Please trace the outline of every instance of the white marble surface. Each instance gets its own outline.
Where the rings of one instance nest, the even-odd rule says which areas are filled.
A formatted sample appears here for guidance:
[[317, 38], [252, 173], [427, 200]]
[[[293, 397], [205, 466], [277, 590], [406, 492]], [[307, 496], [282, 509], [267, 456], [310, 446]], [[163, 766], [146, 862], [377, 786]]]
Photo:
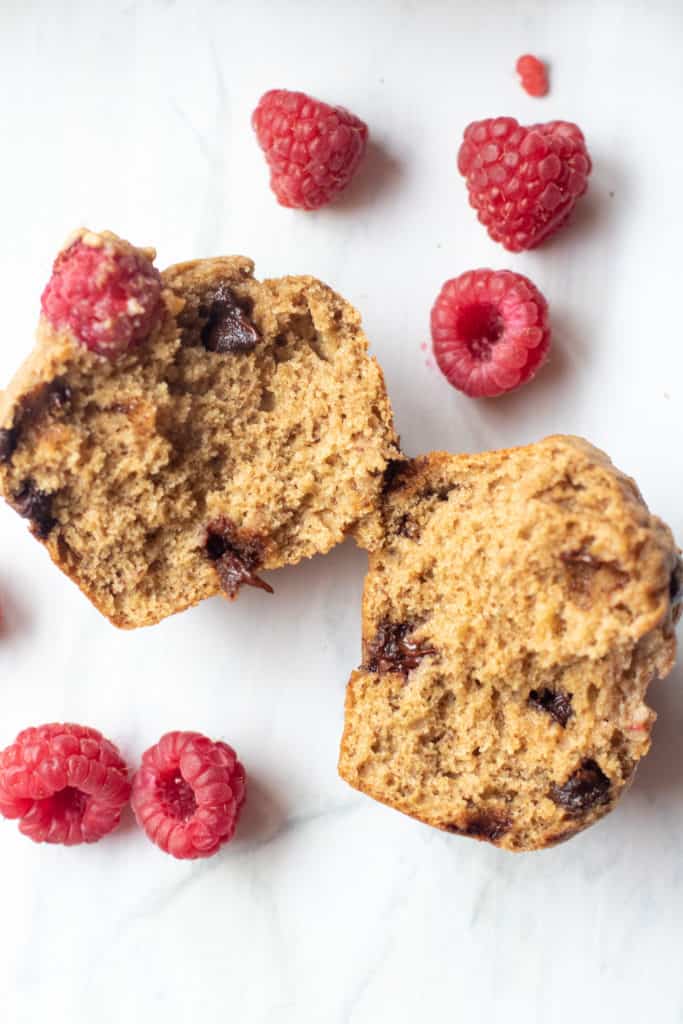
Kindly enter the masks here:
[[[407, 452], [443, 447], [475, 450], [524, 442], [554, 431], [585, 433], [637, 477], [649, 502], [683, 538], [683, 480], [680, 439], [683, 357], [680, 326], [680, 213], [683, 8], [675, 2], [336, 2], [177, 3], [148, 0], [1, 0], [0, 15], [2, 381], [29, 348], [41, 290], [56, 248], [74, 225], [105, 226], [159, 251], [159, 263], [234, 251], [253, 255], [261, 275], [308, 271], [329, 281], [362, 308], [369, 337], [385, 368]], [[653, 749], [621, 809], [588, 833], [553, 851], [520, 857], [429, 830], [352, 792], [335, 775], [345, 679], [358, 660], [363, 555], [351, 546], [277, 575], [275, 599], [248, 590], [233, 607], [218, 599], [152, 629], [130, 634], [114, 631], [50, 564], [18, 516], [0, 508], [0, 600], [7, 620], [0, 641], [1, 745], [27, 724], [64, 718], [94, 724], [119, 742], [131, 762], [168, 727], [190, 727], [230, 738], [244, 758], [253, 783], [236, 843], [212, 861], [188, 866], [161, 855], [128, 820], [120, 832], [94, 849], [36, 848], [0, 821], [0, 1019], [8, 1024], [153, 1021], [306, 1024], [484, 1020], [491, 1023], [683, 1021], [683, 799], [681, 670], [651, 693], [660, 715]], [[489, 240], [469, 209], [454, 163], [459, 133], [472, 118], [505, 113], [527, 120], [576, 119], [585, 129], [596, 165], [590, 188], [572, 227], [535, 254], [511, 257]], [[550, 300], [555, 336], [554, 359], [531, 387], [498, 402], [475, 404], [450, 389], [424, 355], [430, 303], [445, 278], [482, 264], [530, 274]], [[248, 118], [261, 92], [274, 85], [303, 89], [348, 106], [368, 121], [374, 141], [366, 165], [344, 202], [316, 215], [276, 207]], [[513, 61], [526, 50], [553, 60], [553, 95], [541, 102], [526, 98], [514, 80]]]

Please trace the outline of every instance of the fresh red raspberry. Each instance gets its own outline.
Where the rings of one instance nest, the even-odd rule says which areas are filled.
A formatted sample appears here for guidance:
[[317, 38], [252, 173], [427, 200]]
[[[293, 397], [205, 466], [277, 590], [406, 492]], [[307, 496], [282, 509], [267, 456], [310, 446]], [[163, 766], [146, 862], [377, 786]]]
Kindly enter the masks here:
[[549, 89], [546, 66], [540, 59], [532, 55], [527, 54], [520, 57], [516, 63], [516, 70], [520, 78], [521, 85], [528, 94], [534, 97], [541, 97], [547, 95]]
[[137, 249], [111, 233], [97, 234], [83, 230], [67, 248], [61, 251], [54, 262], [52, 275], [42, 295], [41, 302], [44, 315], [56, 330], [70, 329], [78, 340], [93, 351], [113, 359], [149, 335], [158, 318], [160, 307], [161, 281], [159, 273], [153, 265], [154, 251]]
[[244, 769], [231, 746], [219, 741], [214, 742], [200, 734], [192, 732], [169, 732], [143, 755], [142, 764], [133, 781], [132, 806], [138, 822], [150, 839], [166, 852], [179, 859], [194, 859], [212, 856], [233, 837], [240, 811], [245, 798], [246, 780]]
[[116, 747], [94, 729], [72, 724], [49, 724], [22, 731], [13, 744], [0, 752], [0, 814], [7, 818], [19, 820], [20, 831], [34, 841], [68, 845], [97, 842], [118, 826], [122, 810], [131, 795], [127, 766]]
[[548, 307], [545, 298], [528, 278], [510, 271], [496, 271], [482, 269], [467, 272], [445, 283], [431, 311], [431, 327], [434, 354], [439, 367], [452, 385], [472, 397], [493, 397], [517, 388], [533, 376], [546, 358], [550, 341], [550, 330], [547, 320]]
[[328, 203], [349, 184], [365, 152], [368, 134], [367, 125], [344, 108], [331, 106], [301, 93], [284, 90], [271, 90], [263, 95], [252, 115], [252, 125], [270, 168], [270, 185], [279, 203], [286, 207], [314, 210]]
[[582, 132], [575, 124], [557, 121], [522, 128], [514, 118], [503, 117], [471, 123], [465, 130], [464, 139], [458, 154], [458, 168], [467, 181], [470, 202], [491, 237], [513, 253], [536, 247], [565, 223], [578, 198], [586, 192], [591, 163]]
[[20, 799], [13, 796], [0, 785], [0, 815], [9, 820], [20, 819], [31, 809], [32, 801], [27, 799]]

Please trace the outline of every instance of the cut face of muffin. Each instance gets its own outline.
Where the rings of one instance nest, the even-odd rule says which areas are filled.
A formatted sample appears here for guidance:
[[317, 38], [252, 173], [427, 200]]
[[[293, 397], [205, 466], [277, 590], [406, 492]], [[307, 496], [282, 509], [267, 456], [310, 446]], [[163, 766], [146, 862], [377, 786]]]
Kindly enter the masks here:
[[244, 583], [271, 590], [259, 574], [330, 549], [375, 508], [387, 462], [399, 453], [381, 370], [369, 353], [357, 312], [323, 283], [307, 276], [256, 282], [251, 260], [235, 257], [195, 261], [168, 268], [154, 294], [153, 251], [136, 249], [112, 235], [81, 232], [55, 265], [55, 274], [45, 293], [37, 345], [0, 401], [0, 490], [54, 559], [114, 624], [128, 628], [152, 623], [220, 591], [233, 598]]
[[650, 514], [633, 481], [616, 470], [605, 455], [578, 438], [552, 437], [529, 447], [474, 456], [433, 453], [406, 464], [391, 475], [371, 531], [385, 542], [370, 557], [363, 607], [364, 664], [349, 679], [339, 770], [346, 782], [376, 799], [446, 831], [490, 841], [509, 850], [532, 850], [565, 840], [609, 812], [631, 779], [640, 758], [648, 751], [654, 714], [643, 702], [650, 681], [671, 671], [675, 654], [674, 623], [680, 611], [680, 571], [677, 549], [668, 527]]

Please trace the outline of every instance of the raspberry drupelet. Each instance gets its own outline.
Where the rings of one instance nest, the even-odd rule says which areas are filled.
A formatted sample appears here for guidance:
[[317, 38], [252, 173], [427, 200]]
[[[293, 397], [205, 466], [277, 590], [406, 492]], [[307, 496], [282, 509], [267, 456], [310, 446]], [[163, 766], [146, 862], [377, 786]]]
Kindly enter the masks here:
[[165, 734], [158, 743], [146, 751], [133, 783], [132, 806], [138, 822], [152, 841], [164, 851], [179, 859], [198, 859], [212, 856], [233, 837], [246, 791], [246, 779], [244, 769], [231, 746], [219, 741], [214, 742], [199, 733], [178, 731]]
[[501, 117], [471, 123], [465, 130], [458, 156], [458, 169], [466, 179], [470, 203], [492, 239], [499, 242], [509, 251], [518, 252], [536, 247], [565, 224], [577, 200], [586, 192], [591, 162], [581, 130], [573, 123], [556, 121], [524, 127], [511, 117]]
[[368, 135], [367, 125], [344, 108], [331, 106], [300, 92], [277, 89], [263, 94], [252, 116], [252, 124], [270, 169], [270, 185], [279, 203], [283, 206], [307, 210], [315, 210], [327, 204], [350, 183], [365, 152]]
[[78, 341], [102, 356], [114, 358], [147, 337], [157, 321], [160, 308], [161, 278], [152, 262], [156, 255], [153, 249], [138, 249], [108, 232], [98, 233], [81, 230], [59, 254], [54, 263], [52, 275], [41, 297], [42, 313], [55, 329], [71, 331]]
[[467, 272], [444, 283], [431, 312], [431, 329], [434, 353], [438, 366], [452, 385], [472, 397], [494, 397], [519, 387], [533, 376], [546, 358], [550, 342], [547, 301], [528, 278], [510, 271], [480, 269]]
[[516, 70], [520, 78], [520, 83], [529, 96], [540, 97], [547, 95], [549, 89], [546, 65], [538, 57], [528, 54], [519, 57], [516, 63]]
[[131, 795], [127, 766], [116, 747], [96, 730], [73, 724], [49, 724], [24, 730], [11, 746], [0, 752], [0, 814], [9, 819], [19, 819], [19, 830], [34, 842], [69, 845], [97, 842], [118, 826], [122, 810]]

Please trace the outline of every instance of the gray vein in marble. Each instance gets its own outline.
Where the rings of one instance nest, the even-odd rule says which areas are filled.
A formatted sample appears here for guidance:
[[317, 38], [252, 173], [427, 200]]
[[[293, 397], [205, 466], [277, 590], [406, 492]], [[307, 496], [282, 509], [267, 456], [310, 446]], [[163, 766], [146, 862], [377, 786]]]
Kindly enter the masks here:
[[174, 112], [181, 121], [185, 127], [189, 129], [196, 142], [200, 152], [208, 165], [213, 169], [216, 163], [216, 158], [212, 147], [188, 114], [175, 99], [170, 99], [170, 105]]

